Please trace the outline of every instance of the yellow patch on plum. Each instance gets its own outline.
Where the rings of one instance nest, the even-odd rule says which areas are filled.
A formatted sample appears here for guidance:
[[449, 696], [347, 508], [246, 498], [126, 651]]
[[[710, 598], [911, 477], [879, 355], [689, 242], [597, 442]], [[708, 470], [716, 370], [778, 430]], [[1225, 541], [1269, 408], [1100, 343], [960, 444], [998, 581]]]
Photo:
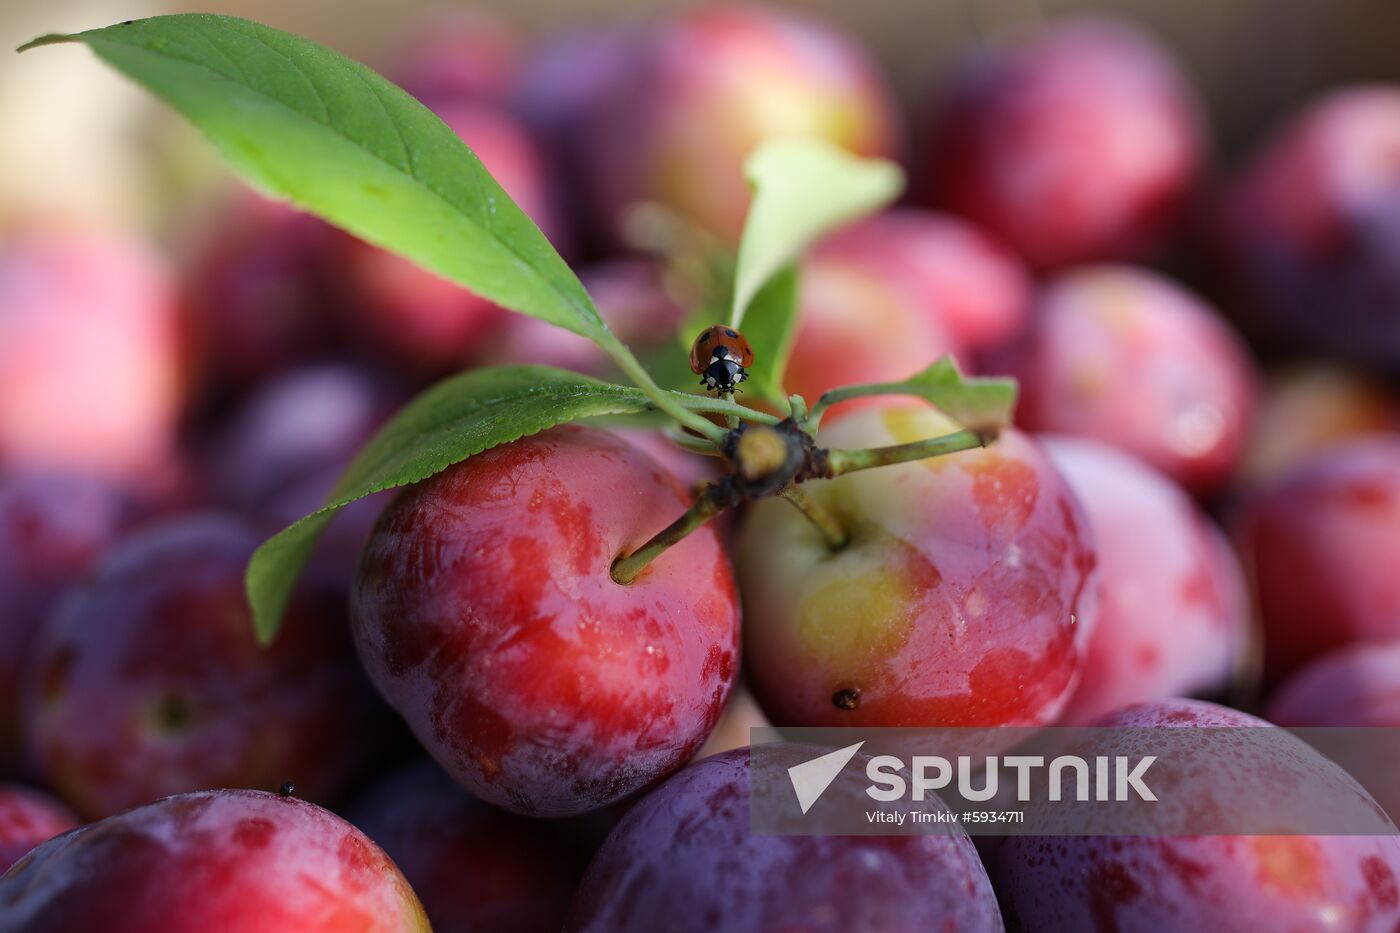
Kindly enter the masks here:
[[[880, 414], [883, 425], [895, 444], [911, 443], [959, 431], [961, 426], [937, 410], [925, 405], [905, 405], [887, 408]], [[950, 457], [935, 457], [915, 462], [920, 466], [934, 472], [941, 472], [948, 464]]]
[[907, 635], [910, 620], [915, 610], [912, 588], [899, 570], [878, 568], [861, 574], [845, 575], [822, 584], [803, 601], [799, 621], [799, 637], [803, 647], [823, 659], [833, 662], [873, 656], [884, 656], [898, 649]]
[[[855, 532], [856, 545], [839, 554], [823, 567], [822, 582], [806, 594], [799, 608], [797, 634], [800, 645], [816, 660], [848, 668], [866, 659], [883, 660], [902, 648], [919, 616], [924, 595], [942, 581], [937, 569], [920, 553], [904, 541], [866, 525]], [[867, 540], [870, 536], [879, 534], [879, 540]]]

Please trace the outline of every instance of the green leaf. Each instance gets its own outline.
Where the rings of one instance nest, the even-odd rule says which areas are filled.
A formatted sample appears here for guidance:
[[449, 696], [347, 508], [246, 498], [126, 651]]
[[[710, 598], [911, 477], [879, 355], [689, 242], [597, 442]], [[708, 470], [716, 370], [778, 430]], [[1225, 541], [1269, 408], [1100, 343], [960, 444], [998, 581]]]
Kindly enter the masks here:
[[978, 430], [1003, 428], [1011, 425], [1017, 394], [1017, 382], [1011, 378], [966, 377], [960, 371], [953, 357], [945, 356], [923, 371], [906, 381], [915, 394], [923, 398], [965, 427]]
[[812, 418], [817, 421], [826, 409], [837, 403], [855, 398], [882, 395], [910, 395], [922, 398], [968, 429], [980, 431], [996, 431], [1011, 424], [1017, 393], [1016, 380], [1008, 378], [967, 377], [962, 374], [951, 356], [945, 356], [923, 371], [901, 382], [853, 385], [832, 390], [822, 395], [812, 409]]
[[858, 158], [828, 143], [810, 139], [780, 139], [764, 143], [749, 157], [744, 170], [755, 191], [740, 242], [730, 320], [737, 329], [742, 323], [752, 301], [769, 279], [799, 258], [804, 251], [821, 236], [853, 220], [877, 210], [896, 199], [905, 183], [900, 168], [887, 160]]
[[798, 291], [798, 277], [796, 265], [789, 265], [772, 277], [752, 300], [745, 322], [744, 334], [754, 350], [754, 363], [748, 370], [749, 378], [744, 387], [786, 410], [787, 395], [783, 387], [786, 366], [791, 353], [795, 331]]
[[573, 373], [548, 367], [524, 366], [476, 370], [452, 377], [425, 391], [398, 413], [363, 449], [340, 478], [325, 507], [300, 520], [264, 543], [254, 554], [247, 569], [246, 584], [257, 633], [264, 643], [272, 641], [301, 571], [311, 555], [322, 531], [344, 506], [379, 491], [416, 483], [482, 451], [566, 422], [597, 416], [642, 412], [653, 403], [639, 389], [607, 384]]
[[44, 36], [20, 49], [73, 41], [87, 44], [99, 57], [173, 106], [209, 138], [235, 170], [260, 189], [289, 200], [364, 239], [398, 253], [494, 302], [590, 338], [609, 348], [618, 346], [581, 284], [532, 221], [510, 199], [456, 134], [419, 102], [375, 72], [316, 43], [248, 20], [216, 15], [184, 14], [156, 17], [70, 35]]

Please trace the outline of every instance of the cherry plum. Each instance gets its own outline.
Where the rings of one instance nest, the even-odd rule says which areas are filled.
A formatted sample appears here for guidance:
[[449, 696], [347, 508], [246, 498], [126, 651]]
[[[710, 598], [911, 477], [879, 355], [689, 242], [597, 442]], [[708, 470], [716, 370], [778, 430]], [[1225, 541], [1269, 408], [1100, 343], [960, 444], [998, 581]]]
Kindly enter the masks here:
[[1062, 716], [1066, 722], [1081, 723], [1132, 703], [1196, 693], [1218, 693], [1225, 689], [1248, 641], [1250, 619], [1246, 584], [1240, 567], [1223, 536], [1191, 499], [1163, 475], [1128, 455], [1093, 441], [1059, 436], [1041, 438], [1051, 459], [1084, 507], [1098, 553], [1098, 611], [1080, 683]]
[[1028, 429], [1086, 436], [1113, 444], [1149, 463], [1192, 491], [1205, 494], [1229, 478], [1242, 455], [1255, 404], [1255, 370], [1244, 344], [1216, 312], [1181, 286], [1154, 273], [1121, 265], [1076, 269], [1050, 282], [1041, 293], [1030, 328], [986, 363], [987, 368], [1017, 376], [1021, 385], [1017, 422]]
[[1318, 655], [1354, 642], [1385, 641], [1400, 637], [1400, 581], [1395, 572], [1394, 555], [1400, 551], [1400, 440], [1383, 436], [1356, 441], [1313, 457], [1260, 488], [1240, 505], [1232, 520], [1232, 534], [1253, 586], [1264, 631], [1266, 680], [1274, 683]]
[[[1390, 931], [1400, 919], [1400, 837], [1276, 835], [1242, 836], [1137, 836], [1013, 837], [997, 848], [991, 876], [1010, 930], [1113, 929], [1131, 933], [1166, 930], [1240, 931], [1321, 929]], [[1257, 788], [1261, 774], [1302, 775], [1349, 801], [1330, 800], [1328, 805], [1374, 808], [1374, 802], [1333, 764], [1296, 741], [1292, 743], [1233, 741], [1231, 754], [1211, 754], [1199, 771], [1204, 779], [1187, 787], [1176, 786], [1156, 803], [1198, 815], [1232, 804], [1220, 794]], [[1107, 733], [1094, 751], [1108, 754], [1141, 753], [1144, 728], [1274, 728], [1250, 715], [1199, 701], [1169, 700], [1129, 707], [1094, 723], [1122, 730]], [[1279, 813], [1280, 832], [1289, 825], [1289, 814]]]
[[1146, 34], [1121, 21], [1102, 19], [1057, 23], [1027, 41], [996, 49], [973, 60], [939, 107], [924, 168], [931, 202], [971, 218], [1019, 252], [1042, 272], [1091, 261], [1148, 259], [1158, 251], [1186, 207], [1200, 173], [1204, 144], [1197, 102], [1171, 56]]
[[0, 242], [0, 459], [14, 466], [98, 475], [133, 485], [145, 485], [166, 466], [173, 453], [176, 421], [183, 403], [183, 375], [187, 345], [180, 324], [174, 278], [166, 263], [150, 246], [131, 235], [100, 229], [26, 228]]
[[646, 39], [605, 108], [605, 117], [591, 131], [607, 155], [596, 157], [598, 190], [615, 231], [627, 206], [643, 201], [656, 202], [711, 234], [737, 243], [750, 196], [742, 163], [760, 142], [771, 137], [815, 137], [864, 156], [897, 156], [902, 133], [890, 93], [868, 58], [846, 39], [821, 24], [786, 11], [743, 5], [707, 5], [684, 10], [661, 23]]
[[1025, 323], [1029, 310], [1032, 282], [1023, 261], [979, 227], [955, 215], [912, 208], [895, 209], [837, 231], [819, 244], [816, 255], [864, 264], [888, 278], [910, 283], [922, 308], [936, 316], [955, 343], [973, 351], [1011, 339]]
[[[772, 498], [751, 506], [740, 533], [736, 558], [745, 605], [746, 664], [763, 709], [778, 726], [960, 726], [1035, 725], [1051, 722], [1060, 713], [1078, 681], [1093, 614], [1095, 554], [1087, 521], [1075, 497], [1037, 444], [1016, 430], [1008, 430], [989, 448], [861, 472], [808, 485], [809, 494], [837, 518], [850, 540], [834, 552], [808, 521], [787, 502]], [[819, 444], [852, 449], [909, 442], [956, 431], [954, 424], [927, 406], [886, 402], [823, 427]]]
[[682, 765], [699, 748], [718, 719], [737, 669], [737, 600], [730, 567], [713, 530], [704, 527], [662, 555], [629, 586], [614, 583], [609, 568], [620, 551], [639, 546], [683, 511], [688, 504], [675, 479], [646, 454], [607, 432], [573, 424], [488, 450], [404, 491], [382, 515], [362, 558], [352, 601], [352, 623], [361, 657], [377, 686], [445, 770], [481, 799], [520, 813], [561, 817], [601, 808], [646, 787]]
[[0, 875], [36, 846], [77, 826], [77, 817], [62, 804], [43, 792], [17, 785], [0, 785]]
[[175, 517], [131, 535], [98, 562], [91, 577], [70, 592], [37, 634], [24, 681], [24, 721], [29, 756], [54, 789], [86, 816], [98, 818], [166, 794], [230, 785], [272, 788], [291, 778], [312, 799], [332, 799], [380, 749], [381, 710], [356, 665], [346, 636], [343, 591], [309, 574], [276, 641], [268, 648], [257, 643], [244, 590], [244, 568], [261, 536], [241, 522], [212, 513]]
[[84, 576], [94, 561], [118, 539], [133, 517], [128, 499], [109, 484], [98, 480], [61, 474], [10, 471], [0, 475], [0, 766], [14, 767], [21, 761], [20, 681], [33, 637], [64, 593]]
[[566, 933], [625, 933], [665, 929], [677, 933], [723, 930], [739, 933], [798, 929], [818, 933], [865, 929], [896, 933], [904, 931], [1000, 931], [1001, 925], [996, 903], [973, 845], [965, 835], [891, 836], [828, 836], [768, 835], [749, 832], [749, 750], [737, 749], [692, 764], [641, 801], [621, 821], [590, 864], [571, 910]]
[[1226, 278], [1259, 335], [1301, 349], [1393, 369], [1400, 364], [1400, 270], [1395, 257], [1400, 246], [1400, 198], [1395, 153], [1400, 145], [1400, 85], [1348, 86], [1313, 101], [1268, 140], [1227, 193], [1220, 223]]
[[138, 933], [157, 929], [171, 933], [390, 933], [428, 933], [430, 927], [416, 896], [388, 856], [355, 828], [329, 812], [298, 798], [245, 790], [214, 790], [168, 797], [75, 830], [40, 846], [0, 879], [0, 929], [8, 933], [65, 933], [80, 930]]
[[394, 773], [377, 786], [351, 810], [350, 820], [386, 851], [417, 892], [436, 933], [468, 933], [487, 930], [497, 933], [558, 933], [587, 860], [601, 839], [588, 823], [591, 817], [560, 821], [532, 820], [491, 807], [462, 790], [432, 762], [421, 762]]

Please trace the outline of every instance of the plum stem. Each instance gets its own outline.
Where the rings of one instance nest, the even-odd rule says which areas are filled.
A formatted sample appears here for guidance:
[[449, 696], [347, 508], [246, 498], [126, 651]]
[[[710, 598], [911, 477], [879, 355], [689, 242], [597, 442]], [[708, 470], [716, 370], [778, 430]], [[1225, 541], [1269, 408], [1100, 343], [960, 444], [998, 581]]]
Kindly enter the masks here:
[[830, 407], [848, 400], [874, 396], [901, 395], [919, 395], [917, 391], [911, 388], [908, 382], [887, 382], [849, 385], [829, 390], [821, 395], [811, 406], [808, 421], [811, 430], [815, 431], [820, 425], [822, 417]]
[[705, 487], [687, 511], [640, 547], [629, 553], [620, 554], [613, 562], [610, 572], [613, 581], [622, 585], [631, 584], [656, 558], [700, 527], [726, 506], [725, 495], [722, 484], [712, 483]]
[[966, 429], [956, 432], [905, 444], [858, 450], [833, 449], [828, 452], [829, 476], [838, 476], [861, 470], [920, 460], [985, 446], [995, 438], [995, 433]]
[[664, 430], [667, 439], [677, 446], [690, 452], [709, 457], [722, 457], [723, 455], [719, 448], [708, 440], [687, 433], [677, 426], [670, 426]]
[[680, 406], [692, 412], [706, 412], [738, 416], [739, 420], [770, 425], [777, 424], [781, 419], [773, 414], [753, 409], [739, 403], [704, 395], [700, 395], [683, 392], [672, 391], [668, 394]]
[[803, 396], [799, 394], [793, 394], [788, 397], [789, 417], [798, 424], [806, 427], [809, 412], [807, 404]]
[[[849, 540], [846, 531], [831, 513], [796, 485], [806, 479], [829, 478], [860, 470], [919, 460], [987, 445], [996, 434], [969, 429], [906, 444], [859, 450], [821, 450], [792, 422], [782, 422], [777, 429], [755, 428], [731, 432], [723, 449], [734, 462], [739, 472], [705, 485], [687, 511], [635, 550], [617, 555], [610, 568], [611, 578], [620, 585], [632, 584], [655, 559], [726, 508], [764, 496], [782, 495], [812, 521], [832, 548], [837, 550]], [[750, 431], [759, 442], [771, 435], [781, 441], [794, 436], [804, 438], [808, 447], [783, 460], [778, 469], [745, 471], [745, 458], [739, 449]], [[749, 458], [771, 467], [775, 465], [758, 450]]]
[[829, 549], [835, 551], [845, 547], [849, 540], [849, 535], [838, 519], [831, 512], [799, 486], [792, 486], [783, 492], [782, 496], [802, 513], [823, 536]]
[[[739, 421], [738, 414], [730, 413], [726, 415], [726, 426], [730, 431], [738, 427]], [[734, 405], [734, 393], [730, 392], [725, 392], [721, 397], [723, 401]]]
[[683, 425], [717, 443], [723, 440], [726, 430], [685, 407], [676, 396], [660, 387], [630, 350], [608, 331], [604, 330], [604, 336], [596, 341], [640, 390], [649, 396], [657, 407]]

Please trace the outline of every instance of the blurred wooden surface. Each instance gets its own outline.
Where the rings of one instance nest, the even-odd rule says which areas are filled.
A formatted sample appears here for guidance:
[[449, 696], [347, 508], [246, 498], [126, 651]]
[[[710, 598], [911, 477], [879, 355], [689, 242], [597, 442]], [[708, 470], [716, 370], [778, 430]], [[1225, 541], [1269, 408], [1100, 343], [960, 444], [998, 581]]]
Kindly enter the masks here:
[[[775, 4], [825, 19], [857, 38], [873, 52], [914, 114], [959, 56], [995, 36], [1030, 26], [1040, 19], [1108, 11], [1140, 21], [1178, 53], [1206, 100], [1216, 140], [1226, 158], [1247, 146], [1308, 94], [1327, 86], [1348, 82], [1400, 79], [1400, 3], [1395, 0], [861, 0], [776, 0]], [[5, 58], [0, 66], [0, 214], [43, 210], [46, 198], [101, 194], [84, 188], [136, 188], [129, 114], [145, 106], [134, 92], [96, 64], [84, 50], [73, 48]], [[174, 9], [237, 13], [303, 34], [371, 63], [416, 14], [446, 6], [424, 0], [183, 0], [7, 0], [0, 9], [0, 43], [11, 48], [41, 32], [79, 29]], [[475, 5], [497, 11], [506, 22], [531, 35], [638, 10], [653, 16], [687, 4], [677, 0], [483, 0]], [[109, 209], [126, 214], [133, 205], [113, 204]]]

